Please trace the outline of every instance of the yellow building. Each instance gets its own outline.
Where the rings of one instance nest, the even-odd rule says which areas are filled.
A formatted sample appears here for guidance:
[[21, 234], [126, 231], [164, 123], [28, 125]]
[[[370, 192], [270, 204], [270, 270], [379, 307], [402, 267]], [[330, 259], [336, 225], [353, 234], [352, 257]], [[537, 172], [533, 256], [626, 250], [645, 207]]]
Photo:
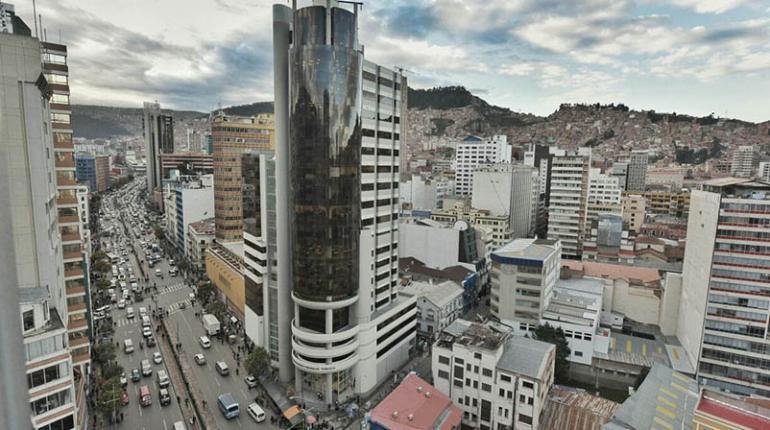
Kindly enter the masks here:
[[244, 279], [242, 274], [243, 260], [242, 256], [243, 250], [243, 242], [234, 242], [224, 245], [214, 242], [205, 251], [205, 262], [206, 274], [218, 291], [218, 295], [220, 298], [224, 297], [229, 308], [237, 313], [240, 319], [243, 321], [245, 302], [245, 288]]

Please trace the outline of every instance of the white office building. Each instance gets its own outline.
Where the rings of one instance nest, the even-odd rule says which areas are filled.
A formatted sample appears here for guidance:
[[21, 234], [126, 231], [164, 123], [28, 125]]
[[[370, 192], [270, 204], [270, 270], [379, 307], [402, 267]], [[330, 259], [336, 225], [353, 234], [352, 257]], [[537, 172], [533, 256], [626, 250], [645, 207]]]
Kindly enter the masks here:
[[601, 170], [597, 168], [591, 168], [589, 174], [589, 188], [587, 198], [587, 215], [586, 228], [591, 228], [592, 223], [598, 220], [599, 214], [606, 213], [620, 215], [622, 214], [622, 190], [619, 185], [619, 178], [601, 173]]
[[177, 249], [185, 255], [189, 255], [188, 228], [190, 224], [212, 217], [214, 213], [214, 198], [213, 175], [204, 175], [188, 182], [172, 183], [167, 183], [164, 192], [164, 206], [166, 218], [166, 236]]
[[450, 398], [463, 411], [462, 422], [469, 427], [488, 430], [503, 429], [534, 430], [539, 428], [546, 397], [554, 379], [555, 345], [512, 334], [509, 329], [502, 325], [491, 323], [483, 325], [459, 319], [443, 331], [432, 349], [432, 374], [435, 387]]
[[483, 164], [506, 163], [510, 163], [512, 158], [512, 150], [511, 146], [507, 141], [507, 136], [503, 135], [495, 135], [490, 139], [486, 139], [476, 136], [468, 136], [456, 144], [455, 163], [456, 168], [455, 179], [455, 194], [459, 196], [471, 197], [473, 190], [473, 175], [476, 168]]
[[582, 246], [585, 235], [588, 203], [589, 177], [591, 162], [591, 148], [582, 147], [574, 151], [556, 150], [552, 160], [550, 199], [548, 211], [548, 239], [561, 241], [562, 247], [562, 256], [566, 258], [578, 259], [582, 258]]
[[403, 133], [407, 85], [404, 75], [366, 60], [356, 32], [360, 4], [332, 1], [314, 1], [311, 5], [294, 9], [281, 5], [273, 5], [276, 153], [276, 219], [277, 277], [279, 296], [290, 290], [293, 309], [291, 324], [291, 357], [294, 367], [295, 393], [304, 398], [322, 397], [321, 408], [369, 393], [407, 361], [416, 340], [416, 299], [399, 295], [398, 272], [399, 155]]
[[739, 146], [733, 153], [730, 168], [730, 172], [732, 176], [743, 178], [751, 178], [757, 170], [759, 159], [759, 151], [757, 147], [749, 145], [745, 145], [743, 146]]
[[407, 207], [411, 210], [422, 211], [430, 211], [441, 207], [443, 202], [443, 198], [454, 193], [454, 181], [440, 175], [436, 175], [431, 177], [425, 177], [421, 175], [413, 174], [409, 180], [401, 182], [399, 189], [400, 200], [402, 206]]
[[472, 198], [471, 205], [474, 209], [487, 210], [493, 215], [508, 216], [513, 239], [530, 236], [534, 231], [537, 206], [537, 193], [540, 182], [533, 184], [533, 174], [537, 172], [531, 166], [498, 163], [478, 166], [473, 173]]

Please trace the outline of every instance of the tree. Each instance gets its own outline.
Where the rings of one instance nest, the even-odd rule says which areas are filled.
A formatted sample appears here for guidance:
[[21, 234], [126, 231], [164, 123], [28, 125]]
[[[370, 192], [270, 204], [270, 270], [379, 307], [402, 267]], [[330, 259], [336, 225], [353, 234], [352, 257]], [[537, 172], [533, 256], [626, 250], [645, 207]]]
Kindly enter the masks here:
[[100, 278], [96, 283], [97, 288], [101, 290], [105, 290], [109, 288], [111, 284], [110, 285], [110, 281], [105, 278]]
[[268, 368], [269, 364], [269, 358], [268, 353], [262, 347], [257, 347], [245, 358], [244, 365], [249, 374], [256, 376], [260, 375]]
[[100, 251], [96, 251], [92, 254], [91, 259], [92, 263], [94, 263], [107, 258], [107, 254], [103, 251], [99, 250]]
[[197, 290], [197, 298], [203, 303], [208, 303], [215, 291], [213, 284], [209, 281], [202, 281], [198, 283]]
[[110, 361], [102, 364], [102, 377], [105, 379], [110, 379], [119, 376], [124, 372], [124, 368], [115, 361]]
[[569, 378], [569, 372], [570, 364], [569, 359], [571, 352], [563, 330], [559, 327], [554, 327], [546, 323], [537, 327], [534, 332], [534, 339], [553, 344], [556, 346], [556, 354], [554, 375], [555, 383], [565, 383]]
[[93, 349], [94, 361], [101, 365], [104, 365], [116, 359], [116, 349], [115, 345], [111, 342], [103, 342], [96, 345]]
[[109, 263], [105, 260], [98, 260], [92, 265], [92, 269], [98, 272], [103, 273], [107, 273], [111, 271], [111, 264]]
[[101, 383], [96, 400], [96, 409], [104, 418], [108, 418], [120, 408], [123, 394], [123, 389], [118, 376], [115, 376]]
[[217, 317], [217, 320], [224, 321], [226, 314], [227, 310], [227, 306], [223, 303], [219, 301], [213, 301], [206, 306], [206, 312], [212, 314]]

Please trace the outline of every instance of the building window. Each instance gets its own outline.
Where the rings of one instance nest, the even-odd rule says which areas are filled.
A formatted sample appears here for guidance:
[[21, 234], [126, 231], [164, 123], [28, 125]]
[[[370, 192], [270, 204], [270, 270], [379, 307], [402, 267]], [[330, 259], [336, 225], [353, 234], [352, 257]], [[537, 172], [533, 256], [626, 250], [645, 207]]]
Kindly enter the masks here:
[[501, 374], [500, 376], [500, 380], [506, 382], [511, 382], [511, 377], [507, 375]]
[[474, 358], [479, 360], [482, 359], [482, 354], [480, 353], [474, 353]]
[[522, 386], [525, 388], [533, 389], [534, 388], [534, 384], [532, 382], [526, 381], [522, 381]]
[[489, 392], [491, 392], [491, 386], [490, 384], [482, 383], [481, 386], [482, 391]]
[[440, 364], [449, 365], [450, 359], [449, 361], [449, 357], [439, 355], [438, 357], [438, 361]]
[[505, 390], [501, 388], [499, 390], [499, 396], [504, 398], [505, 396]]
[[488, 377], [492, 377], [492, 371], [491, 369], [483, 368], [482, 371], [483, 376]]
[[449, 378], [449, 374], [448, 372], [443, 370], [439, 370], [438, 373], [438, 377], [444, 379], [448, 380]]
[[577, 357], [581, 357], [583, 356], [583, 352], [579, 351], [574, 351], [575, 356]]
[[518, 420], [523, 423], [531, 425], [532, 423], [532, 417], [526, 415], [520, 414], [519, 413], [519, 418]]
[[29, 310], [24, 312], [23, 313], [23, 329], [25, 332], [34, 329], [34, 312], [33, 310]]

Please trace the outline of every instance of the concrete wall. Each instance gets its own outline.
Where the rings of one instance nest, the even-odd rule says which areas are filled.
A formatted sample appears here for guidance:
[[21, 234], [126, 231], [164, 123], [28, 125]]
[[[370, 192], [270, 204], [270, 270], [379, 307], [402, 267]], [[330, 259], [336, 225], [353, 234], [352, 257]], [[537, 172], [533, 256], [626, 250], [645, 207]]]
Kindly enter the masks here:
[[701, 191], [693, 191], [691, 196], [690, 211], [688, 221], [688, 241], [684, 258], [682, 292], [678, 315], [678, 325], [676, 334], [687, 354], [691, 365], [696, 369], [703, 333], [704, 318], [706, 310], [711, 267], [720, 205], [720, 195]]
[[611, 281], [607, 280], [604, 285], [604, 300], [603, 307], [606, 312], [616, 312], [624, 314], [626, 317], [635, 321], [647, 324], [658, 324], [659, 320], [660, 304], [660, 300], [655, 294], [653, 289], [641, 286], [631, 286], [625, 279], [616, 279]]
[[661, 302], [660, 317], [659, 325], [663, 335], [668, 336], [672, 336], [677, 334], [678, 326], [678, 314], [681, 303], [682, 285], [683, 281], [682, 274], [668, 272], [665, 277], [663, 295]]
[[399, 224], [399, 258], [412, 257], [422, 261], [427, 266], [437, 269], [441, 269], [458, 264], [459, 258], [459, 231], [452, 228], [441, 228], [408, 223]]

